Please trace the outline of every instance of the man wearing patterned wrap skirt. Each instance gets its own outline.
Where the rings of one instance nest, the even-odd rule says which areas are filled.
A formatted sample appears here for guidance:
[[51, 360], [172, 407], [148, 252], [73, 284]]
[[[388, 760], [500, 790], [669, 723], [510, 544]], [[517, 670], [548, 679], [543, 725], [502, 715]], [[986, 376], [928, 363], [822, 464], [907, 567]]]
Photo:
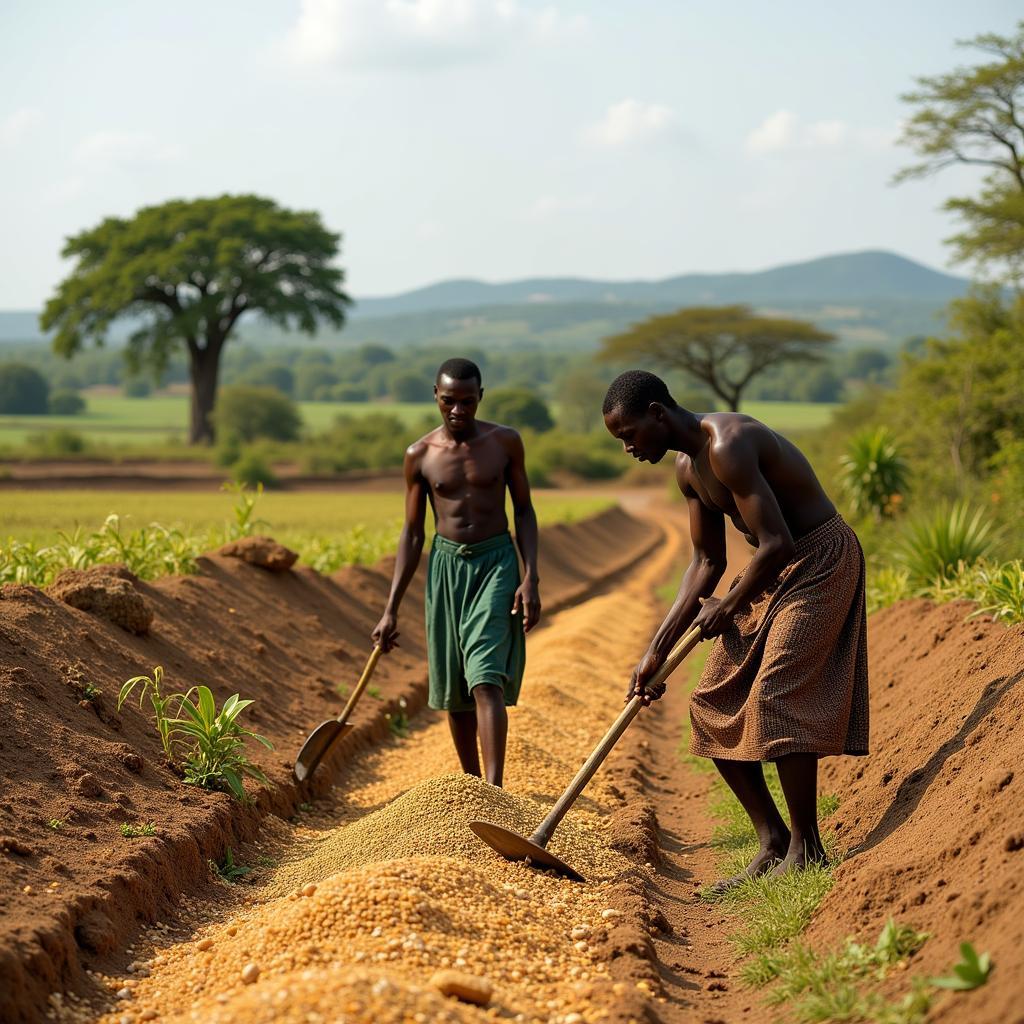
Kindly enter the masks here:
[[[672, 607], [633, 673], [627, 699], [638, 693], [648, 703], [665, 692], [646, 686], [681, 635], [694, 623], [706, 638], [717, 637], [691, 702], [692, 753], [711, 758], [751, 818], [761, 849], [743, 874], [718, 884], [723, 890], [750, 876], [799, 868], [824, 860], [816, 809], [818, 757], [868, 753], [868, 698], [863, 555], [854, 531], [841, 519], [804, 456], [789, 441], [754, 419], [737, 413], [694, 414], [676, 405], [661, 378], [643, 371], [628, 371], [610, 385], [603, 407], [606, 427], [638, 461], [659, 462], [669, 450], [677, 451], [675, 478], [688, 506], [693, 555]], [[725, 515], [757, 550], [722, 600], [711, 597], [726, 568]], [[760, 761], [776, 762], [791, 821], [787, 828], [767, 789]]]

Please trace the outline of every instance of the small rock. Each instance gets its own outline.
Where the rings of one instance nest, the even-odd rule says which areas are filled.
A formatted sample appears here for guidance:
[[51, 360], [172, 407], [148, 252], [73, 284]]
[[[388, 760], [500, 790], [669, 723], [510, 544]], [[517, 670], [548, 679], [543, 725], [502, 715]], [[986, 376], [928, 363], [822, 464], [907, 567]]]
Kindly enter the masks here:
[[1024, 831], [1009, 834], [1004, 841], [1004, 849], [1008, 852], [1016, 852], [1024, 848]]
[[313, 896], [317, 889], [316, 883], [309, 882], [301, 890], [303, 897], [309, 897]]
[[204, 951], [211, 949], [214, 944], [213, 940], [209, 938], [204, 938], [197, 943], [197, 950]]
[[255, 964], [249, 963], [242, 969], [241, 976], [242, 981], [246, 984], [252, 984], [257, 980], [260, 974], [260, 968]]
[[589, 948], [588, 943], [584, 940], [580, 940], [574, 943], [574, 947], [577, 951], [581, 952], [585, 952]]
[[147, 1009], [140, 1014], [138, 1018], [139, 1021], [146, 1021], [155, 1020], [158, 1016], [156, 1009]]
[[622, 912], [613, 908], [609, 908], [601, 911], [601, 917], [606, 920], [615, 920], [622, 917]]
[[587, 938], [590, 934], [590, 929], [586, 924], [576, 926], [572, 929], [570, 935], [573, 940], [578, 940]]
[[493, 985], [486, 979], [453, 970], [440, 970], [431, 977], [429, 984], [443, 994], [476, 1005], [485, 1006], [490, 1002], [493, 992]]
[[75, 790], [77, 794], [86, 798], [95, 798], [101, 796], [103, 791], [101, 785], [93, 773], [86, 772], [77, 779], [74, 785]]
[[529, 893], [523, 889], [514, 889], [514, 896], [519, 899], [526, 899], [529, 897]]
[[116, 992], [116, 998], [123, 1000], [131, 999], [132, 994], [131, 990], [127, 987], [123, 987]]
[[220, 556], [234, 557], [272, 572], [284, 572], [290, 570], [298, 557], [297, 553], [286, 548], [269, 537], [263, 536], [249, 536], [224, 545], [217, 552]]

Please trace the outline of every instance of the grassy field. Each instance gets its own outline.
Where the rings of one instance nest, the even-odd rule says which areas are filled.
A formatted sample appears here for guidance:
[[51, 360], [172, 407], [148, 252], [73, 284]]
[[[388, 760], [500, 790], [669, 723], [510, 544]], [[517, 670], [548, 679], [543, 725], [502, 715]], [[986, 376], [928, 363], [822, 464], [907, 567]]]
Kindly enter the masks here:
[[[142, 528], [153, 522], [187, 533], [203, 534], [218, 529], [233, 518], [235, 499], [233, 495], [204, 492], [142, 492], [98, 490], [9, 490], [0, 497], [0, 546], [9, 539], [44, 544], [54, 542], [59, 531], [70, 532], [79, 526], [86, 531], [97, 530], [112, 512], [122, 517], [124, 530]], [[266, 493], [257, 501], [256, 514], [267, 523], [258, 532], [268, 532], [284, 544], [304, 542], [311, 537], [332, 538], [357, 528], [393, 527], [396, 537], [404, 510], [400, 491], [384, 493]], [[612, 497], [584, 496], [564, 497], [556, 493], [534, 492], [535, 505], [541, 525], [579, 520], [614, 503]]]
[[[80, 416], [0, 416], [0, 447], [15, 447], [23, 445], [31, 435], [62, 428], [74, 431], [91, 443], [120, 448], [152, 448], [172, 439], [184, 442], [188, 418], [188, 400], [184, 395], [127, 398], [119, 396], [87, 396], [87, 412]], [[396, 415], [406, 423], [415, 424], [427, 417], [436, 418], [436, 409], [431, 403], [325, 403], [303, 402], [299, 407], [306, 426], [312, 433], [323, 432], [339, 414], [359, 416], [372, 412], [384, 412]], [[750, 402], [742, 410], [781, 431], [811, 429], [823, 426], [828, 422], [833, 406], [828, 404], [771, 402]]]

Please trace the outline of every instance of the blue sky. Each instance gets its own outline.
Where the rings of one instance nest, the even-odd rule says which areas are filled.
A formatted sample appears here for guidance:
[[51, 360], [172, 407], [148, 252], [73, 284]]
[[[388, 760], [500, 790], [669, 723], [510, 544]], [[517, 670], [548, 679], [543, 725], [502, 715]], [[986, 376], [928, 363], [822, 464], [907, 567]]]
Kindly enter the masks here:
[[974, 187], [978, 174], [963, 168], [893, 189], [888, 179], [910, 156], [894, 144], [905, 109], [898, 99], [916, 75], [941, 72], [966, 59], [953, 40], [987, 31], [1012, 32], [1020, 5], [1002, 0], [964, 2], [734, 3], [483, 0], [317, 0], [96, 3], [5, 1], [0, 18], [0, 309], [38, 308], [66, 268], [58, 256], [64, 237], [103, 218], [174, 197], [255, 190], [288, 205], [319, 210], [328, 226], [344, 233], [342, 263], [355, 296], [387, 294], [452, 276], [502, 280], [539, 274], [648, 279], [689, 271], [753, 269], [839, 251], [884, 247], [941, 267], [952, 222], [938, 209], [945, 197]]

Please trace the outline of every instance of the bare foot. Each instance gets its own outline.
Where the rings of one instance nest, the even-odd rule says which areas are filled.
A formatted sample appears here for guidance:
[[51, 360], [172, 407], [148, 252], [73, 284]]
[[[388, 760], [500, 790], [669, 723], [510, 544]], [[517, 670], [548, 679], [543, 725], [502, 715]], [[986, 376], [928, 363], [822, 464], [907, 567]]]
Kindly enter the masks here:
[[804, 845], [788, 851], [783, 860], [774, 867], [773, 874], [777, 876], [786, 874], [791, 871], [799, 871], [811, 866], [823, 866], [828, 860], [824, 849], [820, 842], [813, 845]]
[[761, 876], [776, 868], [785, 855], [789, 845], [789, 836], [779, 836], [770, 841], [760, 849], [755, 857], [742, 872], [730, 878], [719, 881], [710, 886], [710, 892], [715, 895], [721, 895], [730, 891], [749, 879]]

